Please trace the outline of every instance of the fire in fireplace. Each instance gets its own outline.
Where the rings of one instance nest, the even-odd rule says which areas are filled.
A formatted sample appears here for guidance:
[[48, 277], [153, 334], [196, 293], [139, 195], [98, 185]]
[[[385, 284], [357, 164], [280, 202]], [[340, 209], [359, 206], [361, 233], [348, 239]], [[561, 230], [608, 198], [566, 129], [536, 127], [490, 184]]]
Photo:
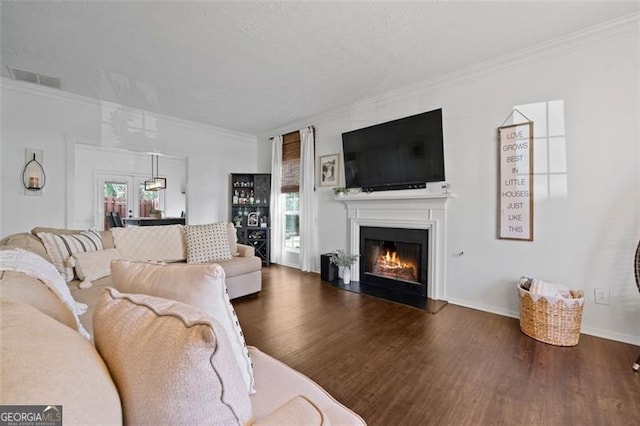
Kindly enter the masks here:
[[[369, 256], [373, 259], [370, 263], [372, 266], [370, 273], [388, 278], [410, 282], [419, 283], [417, 262], [420, 260], [415, 258], [415, 256], [407, 256], [403, 257], [395, 248], [384, 248], [385, 245], [397, 246], [396, 244], [377, 240], [367, 240], [373, 245], [378, 244], [367, 251]], [[419, 252], [419, 250], [410, 250], [412, 251]], [[365, 270], [365, 273], [369, 272]]]
[[377, 227], [360, 227], [360, 284], [366, 292], [403, 303], [423, 308], [426, 301], [427, 279], [427, 249], [428, 231], [420, 229], [390, 228]]

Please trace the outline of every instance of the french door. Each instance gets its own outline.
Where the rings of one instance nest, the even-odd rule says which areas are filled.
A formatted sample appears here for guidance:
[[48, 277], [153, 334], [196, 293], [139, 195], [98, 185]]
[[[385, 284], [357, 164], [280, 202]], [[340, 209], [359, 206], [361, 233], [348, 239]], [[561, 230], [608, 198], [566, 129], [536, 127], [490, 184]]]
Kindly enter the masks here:
[[107, 174], [97, 173], [97, 206], [96, 211], [95, 226], [104, 230], [108, 229], [108, 223], [106, 217], [107, 213], [113, 212], [117, 212], [121, 218], [136, 217], [149, 217], [152, 210], [164, 210], [165, 201], [164, 198], [164, 191], [146, 191], [144, 188], [144, 182], [149, 176], [140, 176], [121, 174]]

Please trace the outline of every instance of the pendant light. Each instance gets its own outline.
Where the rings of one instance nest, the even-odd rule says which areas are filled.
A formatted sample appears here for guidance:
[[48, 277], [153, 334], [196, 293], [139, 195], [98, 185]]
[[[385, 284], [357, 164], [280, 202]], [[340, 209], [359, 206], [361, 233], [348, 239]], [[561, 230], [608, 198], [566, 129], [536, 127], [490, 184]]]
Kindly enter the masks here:
[[[145, 191], [157, 191], [161, 190], [166, 189], [166, 178], [159, 177], [159, 166], [158, 168], [159, 155], [155, 154], [151, 154], [151, 178], [145, 181]], [[154, 156], [155, 158], [155, 174], [154, 171]]]

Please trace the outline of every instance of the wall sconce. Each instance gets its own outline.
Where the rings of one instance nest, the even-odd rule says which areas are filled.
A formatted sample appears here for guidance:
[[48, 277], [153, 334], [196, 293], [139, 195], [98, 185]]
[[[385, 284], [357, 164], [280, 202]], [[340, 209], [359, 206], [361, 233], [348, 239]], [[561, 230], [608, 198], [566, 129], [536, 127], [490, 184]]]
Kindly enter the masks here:
[[[159, 177], [159, 166], [158, 168], [159, 155], [155, 154], [151, 154], [151, 162], [152, 168], [151, 178], [145, 181], [145, 191], [157, 191], [161, 190], [166, 189], [166, 178]], [[155, 168], [155, 175], [154, 172], [154, 156], [156, 161]]]
[[46, 175], [42, 164], [43, 160], [43, 154], [42, 150], [26, 149], [26, 154], [25, 159], [26, 163], [23, 169], [22, 176], [22, 183], [25, 189], [25, 194], [30, 195], [41, 195], [42, 190], [46, 184]]

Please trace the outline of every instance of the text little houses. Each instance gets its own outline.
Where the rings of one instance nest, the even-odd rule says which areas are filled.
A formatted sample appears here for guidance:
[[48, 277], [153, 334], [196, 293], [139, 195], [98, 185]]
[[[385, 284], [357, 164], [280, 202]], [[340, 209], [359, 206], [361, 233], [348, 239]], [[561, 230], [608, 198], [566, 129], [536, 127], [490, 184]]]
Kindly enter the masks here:
[[531, 221], [531, 177], [530, 126], [526, 125], [509, 126], [500, 130], [500, 217], [500, 238], [530, 239]]

